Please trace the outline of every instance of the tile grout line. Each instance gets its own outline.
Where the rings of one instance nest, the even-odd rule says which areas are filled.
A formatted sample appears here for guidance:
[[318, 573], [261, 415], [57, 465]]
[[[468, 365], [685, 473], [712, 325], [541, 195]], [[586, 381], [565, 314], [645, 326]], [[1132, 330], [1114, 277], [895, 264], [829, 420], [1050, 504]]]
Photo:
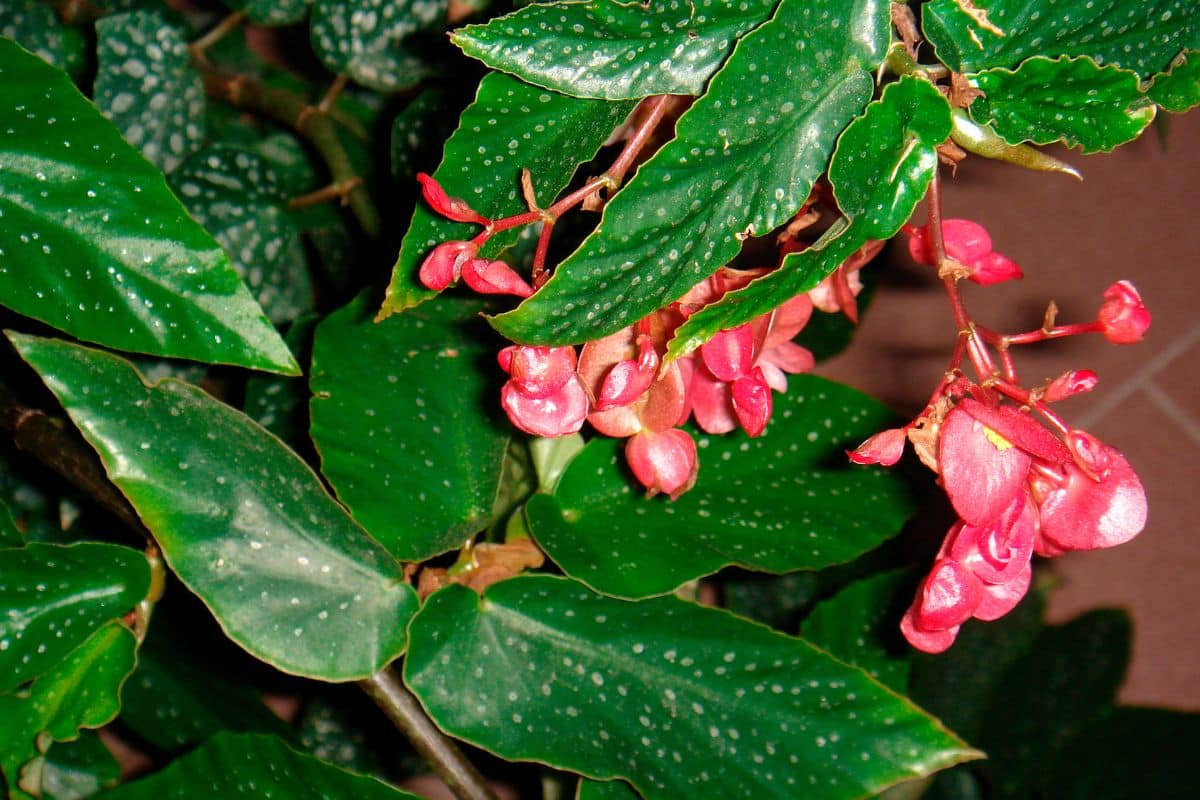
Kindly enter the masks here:
[[1170, 418], [1173, 423], [1183, 430], [1194, 443], [1200, 445], [1200, 423], [1190, 417], [1188, 413], [1176, 403], [1177, 402], [1152, 380], [1148, 380], [1141, 388], [1144, 394]]
[[1091, 428], [1121, 403], [1140, 389], [1156, 374], [1189, 349], [1200, 340], [1200, 324], [1175, 340], [1172, 344], [1146, 363], [1144, 367], [1106, 394], [1103, 400], [1080, 418], [1078, 428]]

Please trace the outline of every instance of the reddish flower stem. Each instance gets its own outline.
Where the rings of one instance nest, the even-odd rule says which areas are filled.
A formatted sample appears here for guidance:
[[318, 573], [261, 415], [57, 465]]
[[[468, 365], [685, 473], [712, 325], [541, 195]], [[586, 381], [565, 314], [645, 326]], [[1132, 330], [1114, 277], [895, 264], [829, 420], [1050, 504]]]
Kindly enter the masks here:
[[548, 278], [545, 267], [546, 258], [554, 225], [554, 221], [547, 219], [544, 223], [539, 235], [531, 270], [531, 282], [535, 291], [543, 285]]
[[1029, 407], [1035, 411], [1064, 437], [1072, 430], [1047, 404], [1035, 398], [1031, 392], [1005, 380], [997, 378], [989, 382], [990, 387], [1013, 400]]
[[1036, 343], [1074, 335], [1102, 332], [1102, 327], [1097, 320], [1091, 322], [1059, 326], [1048, 329], [1040, 329], [1019, 334], [1006, 335], [977, 325], [976, 330], [980, 337], [990, 344], [999, 347]]

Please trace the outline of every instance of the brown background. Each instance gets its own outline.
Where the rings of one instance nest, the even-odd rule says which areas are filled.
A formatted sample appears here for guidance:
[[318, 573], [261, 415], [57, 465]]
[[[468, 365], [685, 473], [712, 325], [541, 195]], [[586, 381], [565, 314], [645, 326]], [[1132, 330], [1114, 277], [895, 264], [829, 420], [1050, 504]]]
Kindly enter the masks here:
[[[986, 289], [967, 284], [966, 301], [973, 318], [990, 327], [1010, 332], [1038, 328], [1047, 300], [1057, 301], [1062, 323], [1093, 320], [1105, 287], [1126, 277], [1136, 284], [1155, 319], [1144, 343], [1117, 348], [1096, 335], [1015, 349], [1019, 377], [1027, 387], [1071, 368], [1093, 369], [1101, 378], [1096, 391], [1056, 406], [1068, 421], [1122, 450], [1141, 476], [1149, 497], [1150, 517], [1146, 530], [1130, 544], [1111, 550], [1069, 554], [1051, 563], [1061, 585], [1051, 594], [1050, 617], [1057, 623], [1098, 605], [1130, 610], [1135, 624], [1132, 666], [1120, 698], [1125, 702], [1200, 710], [1200, 546], [1196, 535], [1200, 506], [1200, 320], [1196, 312], [1200, 289], [1200, 203], [1200, 113], [1170, 118], [1165, 150], [1153, 131], [1111, 154], [1084, 156], [1068, 151], [1051, 151], [1083, 172], [1084, 182], [971, 157], [945, 185], [945, 216], [974, 218], [990, 229], [996, 250], [1018, 261], [1026, 279]], [[948, 305], [930, 269], [913, 265], [901, 246], [888, 253], [896, 268], [885, 279], [851, 349], [818, 370], [882, 398], [907, 415], [920, 410], [945, 367], [955, 333]]]

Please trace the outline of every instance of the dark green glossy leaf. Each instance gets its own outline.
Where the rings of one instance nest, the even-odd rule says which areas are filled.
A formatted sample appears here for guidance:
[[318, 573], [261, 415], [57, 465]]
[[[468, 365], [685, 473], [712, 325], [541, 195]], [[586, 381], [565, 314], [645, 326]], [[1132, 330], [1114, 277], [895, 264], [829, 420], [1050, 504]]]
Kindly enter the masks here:
[[416, 796], [393, 788], [375, 779], [351, 773], [294, 750], [275, 737], [255, 734], [220, 734], [151, 776], [124, 785], [101, 796], [105, 800], [191, 800], [199, 796], [252, 800], [267, 797], [312, 799], [357, 798], [364, 800], [418, 800]]
[[828, 173], [840, 209], [850, 221], [847, 230], [834, 229], [814, 246], [788, 256], [781, 267], [696, 313], [681, 326], [669, 346], [669, 353], [680, 356], [694, 349], [721, 330], [734, 328], [767, 312], [796, 295], [812, 288], [870, 239], [888, 239], [896, 233], [923, 197], [938, 165], [936, 149], [951, 133], [950, 105], [930, 83], [910, 76], [886, 87], [880, 100], [870, 104], [863, 115], [850, 124], [839, 137]]
[[639, 98], [659, 94], [699, 95], [739, 37], [768, 19], [777, 0], [749, 0], [736, 4], [723, 0], [669, 0], [659, 3], [615, 3], [604, 0], [534, 4], [484, 24], [464, 27], [452, 34], [452, 41], [466, 53], [493, 68], [508, 72], [528, 82], [574, 96], [613, 99]]
[[313, 350], [311, 432], [321, 456], [322, 470], [357, 520], [398, 559], [420, 561], [457, 546], [489, 524], [510, 429], [498, 411], [498, 389], [488, 375], [496, 349], [480, 338], [476, 317], [481, 304], [444, 300], [374, 324], [365, 295], [328, 318], [318, 328]]
[[639, 800], [642, 796], [626, 782], [621, 780], [605, 781], [598, 781], [585, 778], [580, 780], [575, 800]]
[[0, 40], [0, 106], [13, 110], [5, 116], [5, 135], [0, 138], [0, 164], [5, 186], [0, 202], [0, 303], [84, 339], [127, 350], [285, 372], [297, 372], [293, 359], [212, 238], [190, 218], [168, 189], [161, 174], [125, 143], [115, 128], [72, 85], [66, 75], [5, 40]]
[[[294, 447], [303, 440], [307, 441], [309, 390], [305, 381], [294, 378], [276, 376], [254, 375], [246, 382], [244, 410], [249, 417], [286, 443]], [[284, 339], [290, 349], [299, 356], [309, 353], [315, 327], [320, 317], [315, 314], [304, 314], [290, 324]]]
[[445, 18], [448, 0], [315, 0], [310, 21], [311, 41], [314, 52], [331, 72], [345, 74], [361, 85], [382, 92], [394, 92], [413, 86], [430, 73], [431, 67], [413, 43], [414, 34], [440, 27]]
[[49, 4], [35, 0], [3, 0], [0, 4], [0, 36], [13, 39], [23, 47], [49, 63], [66, 70], [68, 65], [65, 49], [68, 43], [64, 39], [65, 29], [54, 10]]
[[95, 794], [103, 789], [116, 785], [120, 776], [120, 764], [105, 746], [97, 734], [91, 731], [82, 731], [76, 741], [55, 743], [41, 760], [35, 761], [36, 768], [32, 770], [26, 769], [20, 786], [32, 795], [50, 800], [82, 800]]
[[7, 503], [0, 499], [0, 548], [20, 547], [25, 544], [25, 540], [14, 519], [11, 511]]
[[1130, 652], [1131, 622], [1124, 612], [1112, 610], [1091, 611], [1064, 625], [1043, 629], [1027, 653], [1008, 668], [991, 693], [978, 743], [988, 754], [988, 761], [980, 767], [987, 776], [995, 798], [1025, 799], [1030, 796], [1030, 787], [1043, 785], [1062, 745], [1111, 705], [1125, 674]]
[[293, 319], [313, 306], [313, 289], [299, 232], [286, 207], [287, 200], [280, 180], [266, 157], [246, 149], [217, 145], [194, 154], [171, 177], [171, 183], [193, 218], [211, 232], [272, 322], [278, 325]]
[[96, 104], [117, 127], [129, 143], [138, 148], [146, 159], [167, 172], [174, 170], [188, 155], [200, 147], [203, 135], [206, 103], [202, 78], [190, 63], [186, 28], [171, 24], [163, 14], [152, 10], [140, 9], [103, 18], [96, 22], [98, 64], [94, 96]]
[[1063, 0], [1049, 5], [1043, 0], [976, 0], [972, 5], [985, 12], [990, 28], [972, 19], [957, 0], [934, 0], [921, 8], [923, 33], [934, 46], [941, 61], [957, 72], [973, 72], [993, 67], [1012, 67], [1031, 56], [1088, 56], [1100, 63], [1131, 69], [1145, 77], [1164, 70], [1181, 49], [1197, 46], [1200, 28], [1195, 27], [1200, 8], [1193, 0]]
[[174, 752], [197, 744], [223, 731], [272, 733], [286, 736], [290, 728], [262, 702], [261, 694], [230, 664], [215, 657], [209, 641], [197, 642], [191, 632], [170, 624], [175, 620], [156, 614], [139, 654], [137, 668], [123, 689], [120, 721], [143, 740], [164, 752]]
[[[475, 101], [463, 111], [456, 131], [446, 143], [442, 164], [433, 175], [450, 196], [462, 198], [485, 217], [500, 218], [528, 210], [519, 192], [520, 169], [529, 169], [540, 201], [546, 205], [566, 186], [579, 164], [591, 159], [603, 142], [631, 111], [635, 103], [577, 99], [535, 88], [506, 75], [495, 72], [482, 79]], [[419, 263], [437, 243], [474, 236], [479, 227], [442, 219], [421, 202], [415, 209], [410, 227], [404, 238], [380, 314], [387, 314], [417, 305], [435, 295], [417, 281]], [[481, 253], [492, 258], [515, 242], [519, 231], [513, 230], [493, 236]]]
[[970, 742], [976, 743], [993, 721], [987, 716], [990, 696], [1013, 691], [1003, 677], [1009, 667], [1028, 652], [1042, 627], [1041, 618], [1045, 604], [1044, 591], [1035, 589], [1009, 614], [994, 622], [970, 622], [964, 625], [953, 647], [944, 653], [936, 655], [913, 653], [909, 687], [912, 699]]
[[881, 61], [888, 39], [887, 3], [859, 0], [851, 4], [829, 0], [784, 0], [772, 20], [744, 36], [705, 94], [678, 121], [675, 138], [641, 166], [632, 181], [607, 204], [599, 227], [557, 270], [547, 285], [515, 310], [497, 317], [492, 322], [508, 339], [546, 344], [578, 343], [612, 333], [677, 298], [736, 256], [745, 237], [765, 235], [796, 213], [826, 165], [838, 134], [869, 101], [874, 84], [868, 71]]
[[1196, 795], [1195, 753], [1200, 746], [1200, 714], [1153, 708], [1118, 707], [1075, 735], [1058, 754], [1043, 796], [1063, 800], [1189, 800]]
[[429, 89], [422, 92], [393, 119], [390, 136], [390, 157], [392, 177], [398, 182], [407, 182], [410, 187], [416, 173], [437, 162], [441, 143], [452, 131], [452, 118], [448, 119], [444, 109], [448, 101], [447, 92], [439, 89]]
[[1148, 92], [1150, 98], [1168, 111], [1180, 113], [1200, 105], [1200, 50], [1191, 50], [1181, 54], [1171, 65], [1167, 72], [1156, 76]]
[[506, 758], [534, 760], [601, 779], [624, 778], [647, 798], [799, 796], [809, 794], [828, 800], [857, 798], [972, 757], [973, 753], [932, 719], [866, 676], [807, 644], [723, 612], [668, 597], [632, 603], [595, 594], [573, 581], [547, 576], [524, 576], [492, 585], [482, 598], [458, 585], [432, 595], [411, 625], [412, 644], [405, 662], [405, 679], [442, 729]]
[[400, 566], [326, 494], [317, 476], [294, 453], [252, 421], [193, 386], [168, 379], [149, 388], [130, 365], [115, 356], [59, 341], [9, 334], [22, 356], [36, 369], [99, 454], [111, 480], [124, 492], [157, 540], [170, 566], [210, 609], [228, 636], [250, 653], [286, 672], [338, 682], [370, 676], [404, 649], [406, 620], [416, 607], [416, 596], [403, 580]]
[[150, 572], [145, 556], [136, 550], [115, 545], [91, 542], [67, 546], [32, 543], [20, 549], [0, 550], [0, 692], [9, 691], [52, 668], [100, 626], [129, 612], [145, 597], [150, 585]]
[[1054, 60], [1039, 57], [1026, 60], [1017, 70], [996, 69], [981, 72], [972, 79], [985, 94], [971, 103], [970, 112], [977, 122], [988, 124], [1009, 144], [1031, 142], [1041, 145], [1062, 140], [1067, 146], [1080, 146], [1084, 153], [1107, 151], [1137, 137], [1155, 116], [1155, 106], [1142, 93], [1136, 73], [1111, 66], [1100, 67], [1089, 58], [1061, 58]]
[[121, 685], [134, 667], [136, 644], [135, 636], [118, 622], [111, 622], [96, 631], [51, 670], [40, 677], [21, 693], [0, 695], [0, 769], [11, 787], [19, 782], [23, 768], [37, 769], [41, 766], [37, 761], [54, 742], [70, 741], [78, 737], [80, 730], [101, 727], [113, 719], [120, 707], [119, 697]]
[[822, 587], [821, 573], [810, 571], [787, 573], [782, 575], [731, 571], [720, 576], [724, 602], [723, 607], [735, 614], [785, 632], [796, 630], [803, 611], [817, 599]]
[[254, 24], [268, 26], [277, 26], [294, 24], [300, 22], [307, 16], [311, 0], [226, 0], [225, 4], [234, 9], [245, 11], [249, 20]]
[[739, 432], [721, 436], [697, 434], [700, 471], [696, 485], [673, 503], [662, 497], [646, 499], [624, 472], [620, 441], [595, 438], [571, 463], [559, 481], [555, 495], [536, 495], [527, 503], [527, 517], [536, 540], [565, 573], [603, 592], [625, 597], [640, 597], [669, 592], [687, 581], [733, 564], [774, 573], [817, 568], [849, 561], [894, 535], [914, 509], [903, 483], [892, 473], [850, 465], [843, 453], [889, 423], [890, 415], [883, 406], [848, 388], [810, 375], [789, 377], [790, 391], [776, 400], [773, 419], [764, 435], [752, 439]]

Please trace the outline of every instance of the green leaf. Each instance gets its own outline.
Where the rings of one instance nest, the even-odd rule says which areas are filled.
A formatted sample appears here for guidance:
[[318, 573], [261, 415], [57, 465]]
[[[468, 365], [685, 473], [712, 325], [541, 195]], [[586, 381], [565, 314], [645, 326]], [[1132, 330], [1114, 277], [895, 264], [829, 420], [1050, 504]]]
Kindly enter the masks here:
[[171, 624], [175, 620], [156, 614], [140, 651], [136, 670], [124, 687], [120, 720], [142, 739], [165, 752], [174, 752], [197, 744], [223, 731], [260, 732], [287, 735], [289, 727], [263, 703], [261, 694], [246, 680], [242, 673], [214, 656], [212, 643], [206, 640], [197, 643], [193, 632]]
[[974, 76], [974, 81], [985, 94], [971, 104], [970, 113], [977, 122], [990, 125], [1009, 145], [1029, 141], [1041, 145], [1061, 141], [1070, 146], [1080, 146], [1084, 153], [1110, 150], [1137, 137], [1155, 116], [1155, 107], [1142, 93], [1136, 73], [1111, 66], [1101, 67], [1087, 57], [1050, 59], [1038, 57], [1026, 60], [1016, 71], [1003, 69], [987, 70]]
[[674, 357], [689, 352], [720, 331], [746, 323], [816, 285], [870, 239], [884, 240], [896, 234], [925, 193], [938, 165], [936, 149], [951, 133], [950, 105], [930, 83], [914, 77], [906, 77], [886, 87], [880, 99], [868, 105], [864, 114], [852, 122], [839, 137], [828, 173], [840, 209], [850, 221], [848, 229], [834, 228], [811, 248], [789, 255], [779, 268], [693, 314], [678, 330], [668, 349]]
[[101, 458], [111, 480], [124, 492], [157, 540], [169, 565], [210, 609], [228, 636], [249, 652], [285, 672], [330, 681], [354, 680], [373, 674], [404, 650], [406, 618], [415, 610], [416, 599], [396, 563], [325, 492], [317, 476], [294, 453], [252, 421], [193, 386], [170, 379], [148, 387], [129, 363], [114, 356], [61, 341], [9, 334], [23, 358], [38, 371]]
[[818, 568], [851, 560], [895, 534], [915, 508], [899, 478], [885, 471], [851, 466], [842, 452], [888, 424], [891, 416], [883, 406], [846, 387], [809, 375], [789, 377], [790, 391], [777, 399], [773, 420], [762, 437], [751, 439], [740, 432], [719, 436], [697, 434], [700, 469], [696, 485], [673, 503], [662, 497], [647, 499], [625, 475], [620, 441], [601, 437], [590, 442], [563, 473], [554, 495], [536, 495], [526, 504], [527, 516], [535, 539], [564, 572], [600, 591], [624, 597], [641, 597], [669, 592], [687, 581], [732, 564], [775, 573]]
[[507, 16], [457, 30], [450, 38], [467, 55], [478, 59], [491, 68], [508, 72], [530, 83], [578, 97], [633, 99], [660, 94], [698, 95], [740, 37], [769, 18], [777, 0], [750, 0], [736, 4], [720, 0], [669, 0], [659, 3], [614, 3], [607, 0], [531, 4]]
[[0, 550], [0, 692], [9, 691], [52, 668], [100, 626], [129, 612], [148, 594], [151, 576], [145, 556], [133, 549], [110, 544], [91, 542], [66, 546], [31, 543], [20, 549]]
[[[540, 200], [547, 205], [568, 183], [579, 164], [588, 161], [633, 108], [635, 103], [577, 99], [533, 87], [498, 72], [482, 79], [474, 102], [463, 111], [456, 131], [446, 143], [442, 162], [434, 176], [450, 196], [463, 198], [482, 215], [496, 219], [528, 210], [519, 192], [520, 169], [529, 168]], [[446, 241], [466, 238], [477, 232], [477, 226], [453, 222], [436, 215], [422, 202], [415, 208], [409, 230], [405, 236], [380, 315], [385, 315], [414, 306], [436, 295], [418, 282], [418, 265], [434, 246]], [[514, 229], [492, 237], [480, 254], [493, 258], [516, 241], [520, 231]]]
[[45, 61], [61, 69], [67, 69], [68, 61], [65, 51], [67, 45], [64, 34], [65, 29], [54, 10], [49, 4], [35, 0], [4, 0], [0, 5], [0, 37], [10, 38]]
[[1156, 75], [1148, 92], [1150, 98], [1168, 111], [1182, 113], [1200, 104], [1200, 51], [1191, 50], [1180, 54], [1165, 73]]
[[927, 39], [934, 45], [938, 58], [956, 72], [974, 72], [993, 67], [1012, 67], [1032, 56], [1088, 56], [1100, 63], [1130, 69], [1145, 77], [1164, 70], [1181, 49], [1199, 45], [1200, 29], [1195, 25], [1200, 7], [1192, 0], [1144, 0], [1134, 3], [1123, 0], [1063, 0], [1049, 5], [1043, 0], [976, 0], [972, 5], [986, 13], [987, 26], [971, 18], [958, 0], [934, 0], [922, 7], [922, 28]]
[[119, 622], [111, 622], [96, 631], [50, 671], [35, 680], [29, 688], [17, 694], [0, 695], [0, 768], [12, 788], [20, 781], [22, 768], [38, 769], [41, 765], [38, 761], [53, 742], [71, 741], [78, 737], [81, 729], [101, 727], [113, 719], [120, 707], [119, 696], [121, 686], [134, 667], [136, 644], [135, 636]]
[[933, 720], [856, 669], [843, 665], [810, 645], [717, 610], [666, 597], [632, 603], [594, 594], [573, 581], [549, 576], [524, 576], [492, 585], [482, 599], [468, 589], [452, 585], [431, 596], [411, 625], [411, 648], [405, 662], [405, 679], [438, 725], [450, 733], [508, 759], [533, 760], [603, 780], [622, 777], [647, 798], [798, 796], [807, 792], [827, 800], [862, 797], [898, 782], [971, 758], [976, 755]]
[[636, 792], [630, 784], [622, 780], [598, 781], [585, 778], [580, 780], [575, 800], [639, 800], [642, 796]]
[[[895, 653], [904, 653], [904, 646], [899, 633], [898, 622], [909, 597], [900, 597], [898, 591], [912, 586], [904, 572], [887, 572], [852, 583], [830, 598], [819, 603], [804, 621], [801, 632], [805, 639], [847, 663], [862, 669], [878, 681], [901, 694], [908, 683], [909, 661]], [[896, 607], [899, 598], [904, 604]]]
[[275, 737], [253, 734], [220, 734], [151, 776], [124, 785], [101, 796], [105, 800], [188, 800], [197, 796], [197, 790], [202, 786], [205, 796], [251, 800], [266, 797], [291, 798], [360, 798], [364, 800], [420, 800], [416, 796], [393, 788], [375, 779], [351, 773], [294, 750]]
[[[84, 731], [76, 741], [54, 744], [44, 757], [37, 775], [38, 781], [37, 792], [29, 792], [35, 796], [55, 800], [82, 800], [116, 784], [120, 777], [120, 765], [95, 732]], [[22, 780], [22, 788], [28, 785]]]
[[94, 97], [96, 104], [117, 127], [129, 143], [138, 148], [145, 158], [166, 172], [170, 172], [201, 145], [204, 129], [206, 103], [202, 78], [191, 65], [187, 45], [187, 31], [181, 26], [172, 25], [163, 14], [153, 10], [139, 9], [130, 12], [101, 18], [96, 24], [98, 62]]
[[981, 768], [989, 779], [995, 798], [1029, 798], [1031, 787], [1043, 784], [1060, 748], [1112, 703], [1126, 671], [1130, 653], [1131, 623], [1124, 611], [1100, 610], [1087, 613], [1066, 624], [1043, 629], [1025, 656], [1012, 664], [992, 691], [978, 743], [988, 754], [988, 760]]
[[232, 264], [274, 324], [282, 324], [311, 309], [313, 304], [313, 289], [299, 232], [286, 206], [287, 199], [280, 180], [267, 158], [250, 150], [216, 144], [194, 154], [171, 177], [171, 184], [193, 218], [210, 232], [229, 256]]
[[1200, 746], [1200, 714], [1153, 708], [1119, 707], [1082, 730], [1068, 742], [1055, 761], [1044, 796], [1062, 800], [1190, 800], [1196, 793], [1195, 753]]
[[557, 270], [549, 282], [514, 311], [496, 317], [492, 323], [510, 340], [548, 344], [578, 343], [612, 333], [674, 300], [736, 256], [745, 237], [764, 235], [793, 216], [808, 196], [816, 177], [824, 170], [838, 134], [869, 100], [874, 86], [869, 71], [882, 60], [889, 29], [886, 3], [862, 0], [849, 4], [827, 0], [783, 0], [774, 18], [741, 39], [724, 67], [712, 80], [708, 91], [678, 120], [675, 138], [641, 166], [632, 181], [607, 204], [599, 227]]
[[441, 142], [452, 132], [451, 121], [445, 111], [448, 100], [447, 92], [440, 89], [426, 89], [393, 118], [390, 136], [390, 161], [392, 178], [398, 182], [411, 182], [427, 162], [436, 163]]
[[250, 22], [257, 25], [270, 26], [291, 25], [302, 21], [307, 16], [311, 0], [226, 0], [225, 4], [233, 9], [245, 11]]
[[422, 51], [414, 45], [415, 34], [437, 29], [445, 20], [448, 0], [396, 0], [386, 3], [381, 0], [315, 0], [310, 21], [311, 43], [314, 51], [326, 68], [335, 73], [345, 74], [361, 85], [382, 92], [394, 92], [410, 88], [429, 75], [432, 69]]
[[[249, 417], [286, 443], [294, 447], [300, 442], [308, 442], [308, 409], [309, 395], [307, 383], [296, 378], [255, 374], [247, 381], [245, 390], [244, 409]], [[290, 324], [285, 336], [285, 340], [290, 350], [298, 355], [309, 352], [316, 324], [320, 318], [318, 314], [303, 314]]]
[[371, 322], [366, 295], [326, 319], [318, 328], [313, 350], [311, 419], [313, 439], [321, 455], [322, 469], [353, 516], [396, 557], [416, 562], [461, 545], [463, 541], [488, 526], [500, 479], [500, 469], [510, 430], [498, 410], [498, 389], [486, 366], [494, 360], [494, 347], [478, 334], [479, 303], [445, 300], [378, 323]]
[[25, 544], [25, 539], [17, 525], [7, 503], [0, 499], [0, 548], [20, 547]]
[[6, 116], [6, 135], [0, 139], [0, 166], [6, 187], [0, 201], [0, 303], [84, 339], [131, 351], [294, 373], [297, 365], [212, 238], [190, 218], [168, 189], [161, 174], [124, 142], [115, 128], [74, 87], [65, 75], [6, 40], [0, 40], [0, 107], [12, 109]]

